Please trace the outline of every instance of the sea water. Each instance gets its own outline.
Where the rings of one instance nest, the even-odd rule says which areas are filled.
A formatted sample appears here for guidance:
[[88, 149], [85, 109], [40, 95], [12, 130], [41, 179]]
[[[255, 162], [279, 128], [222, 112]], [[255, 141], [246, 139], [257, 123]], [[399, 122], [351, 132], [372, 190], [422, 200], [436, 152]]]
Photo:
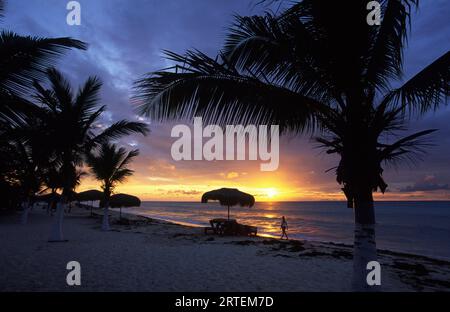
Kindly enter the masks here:
[[[444, 259], [450, 259], [450, 202], [446, 201], [411, 202], [385, 202], [376, 202], [376, 239], [378, 248], [429, 256]], [[345, 202], [321, 201], [323, 202], [257, 202], [253, 208], [231, 207], [231, 218], [236, 219], [239, 223], [258, 226], [258, 233], [277, 237], [281, 235], [280, 225], [282, 216], [285, 216], [289, 226], [288, 234], [290, 238], [353, 244], [354, 213], [352, 209], [347, 208]], [[191, 202], [143, 202], [140, 208], [130, 208], [125, 211], [163, 220], [195, 226], [208, 226], [211, 218], [227, 218], [227, 208], [215, 203], [204, 204]]]

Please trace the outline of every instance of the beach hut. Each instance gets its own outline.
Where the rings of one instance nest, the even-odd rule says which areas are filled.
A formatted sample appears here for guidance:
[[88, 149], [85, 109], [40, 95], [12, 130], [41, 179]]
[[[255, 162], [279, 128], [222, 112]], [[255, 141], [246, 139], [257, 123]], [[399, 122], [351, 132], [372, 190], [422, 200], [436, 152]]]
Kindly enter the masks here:
[[252, 195], [242, 192], [237, 189], [231, 188], [222, 188], [216, 190], [210, 191], [203, 194], [201, 201], [202, 203], [206, 203], [210, 200], [219, 201], [220, 205], [228, 207], [228, 221], [230, 218], [230, 206], [240, 205], [242, 207], [251, 207], [255, 204], [255, 199]]

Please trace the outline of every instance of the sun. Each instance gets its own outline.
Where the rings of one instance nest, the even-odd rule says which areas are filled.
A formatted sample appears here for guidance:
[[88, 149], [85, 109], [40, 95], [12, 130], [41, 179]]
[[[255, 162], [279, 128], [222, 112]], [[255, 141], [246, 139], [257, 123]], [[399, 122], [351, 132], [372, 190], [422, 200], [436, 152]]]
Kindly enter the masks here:
[[269, 198], [273, 198], [278, 195], [278, 191], [274, 188], [271, 188], [267, 189], [267, 197]]

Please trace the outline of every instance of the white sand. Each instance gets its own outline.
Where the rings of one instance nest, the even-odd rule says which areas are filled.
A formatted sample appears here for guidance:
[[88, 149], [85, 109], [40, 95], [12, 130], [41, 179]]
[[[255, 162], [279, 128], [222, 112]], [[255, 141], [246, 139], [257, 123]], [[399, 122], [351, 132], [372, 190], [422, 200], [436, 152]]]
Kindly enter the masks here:
[[[238, 238], [205, 236], [200, 228], [192, 228], [155, 221], [139, 226], [112, 225], [113, 231], [107, 232], [100, 231], [100, 219], [88, 217], [89, 212], [83, 209], [73, 209], [70, 215], [66, 214], [64, 225], [65, 237], [70, 241], [63, 243], [47, 243], [52, 219], [42, 209], [36, 209], [30, 213], [28, 225], [17, 225], [19, 216], [0, 216], [0, 291], [291, 291], [350, 291], [352, 263], [348, 256], [352, 248], [305, 242], [302, 250], [287, 250], [301, 244], [285, 245], [275, 240], [262, 238]], [[448, 265], [421, 258], [384, 254], [379, 258], [382, 265], [382, 286], [384, 291], [450, 290], [445, 281], [450, 281], [450, 270]], [[81, 286], [69, 287], [66, 283], [66, 264], [73, 260], [81, 262]], [[392, 268], [394, 261], [415, 265], [423, 265], [427, 271], [424, 276], [408, 268]], [[332, 252], [341, 254], [341, 258], [331, 257]]]

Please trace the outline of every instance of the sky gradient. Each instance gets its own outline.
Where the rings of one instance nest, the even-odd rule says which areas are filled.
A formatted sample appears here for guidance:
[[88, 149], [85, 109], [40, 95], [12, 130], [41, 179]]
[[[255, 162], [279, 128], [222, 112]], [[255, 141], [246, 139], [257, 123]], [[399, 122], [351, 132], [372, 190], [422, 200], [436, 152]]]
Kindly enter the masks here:
[[[66, 0], [9, 0], [6, 7], [5, 18], [1, 27], [26, 35], [59, 37], [69, 36], [88, 42], [89, 48], [86, 52], [73, 51], [61, 59], [58, 65], [76, 87], [93, 74], [103, 80], [102, 103], [108, 105], [108, 110], [102, 117], [105, 124], [123, 118], [143, 120], [133, 112], [130, 100], [132, 83], [146, 73], [170, 66], [162, 56], [162, 49], [183, 53], [187, 49], [196, 48], [214, 57], [222, 45], [227, 26], [233, 22], [233, 14], [249, 15], [259, 13], [265, 8], [255, 5], [258, 1], [232, 0], [223, 1], [215, 0], [81, 0], [81, 26], [67, 26], [66, 21]], [[198, 200], [204, 191], [221, 187], [235, 187], [253, 194], [260, 200], [330, 200], [343, 199], [333, 171], [326, 173], [326, 170], [337, 165], [337, 158], [331, 157], [315, 147], [308, 137], [282, 137], [280, 147], [280, 166], [276, 172], [263, 172], [259, 170], [260, 161], [173, 161], [170, 152], [171, 144], [176, 140], [170, 137], [171, 128], [178, 122], [161, 124], [146, 120], [150, 125], [151, 133], [148, 137], [130, 136], [118, 142], [130, 148], [140, 148], [141, 154], [131, 166], [137, 172], [123, 185], [118, 187], [116, 191], [134, 194], [145, 200]], [[434, 146], [419, 164], [385, 168], [385, 179], [389, 185], [386, 195], [377, 195], [376, 199], [391, 200], [450, 199], [450, 107], [444, 107], [438, 111], [428, 114], [420, 120], [412, 120], [404, 134], [417, 130], [436, 128], [440, 130], [433, 137]], [[409, 47], [405, 53], [405, 80], [450, 49], [450, 2], [446, 0], [423, 1], [418, 12], [414, 14], [412, 32], [409, 39]], [[79, 190], [98, 188], [99, 184], [89, 177], [84, 180]]]

